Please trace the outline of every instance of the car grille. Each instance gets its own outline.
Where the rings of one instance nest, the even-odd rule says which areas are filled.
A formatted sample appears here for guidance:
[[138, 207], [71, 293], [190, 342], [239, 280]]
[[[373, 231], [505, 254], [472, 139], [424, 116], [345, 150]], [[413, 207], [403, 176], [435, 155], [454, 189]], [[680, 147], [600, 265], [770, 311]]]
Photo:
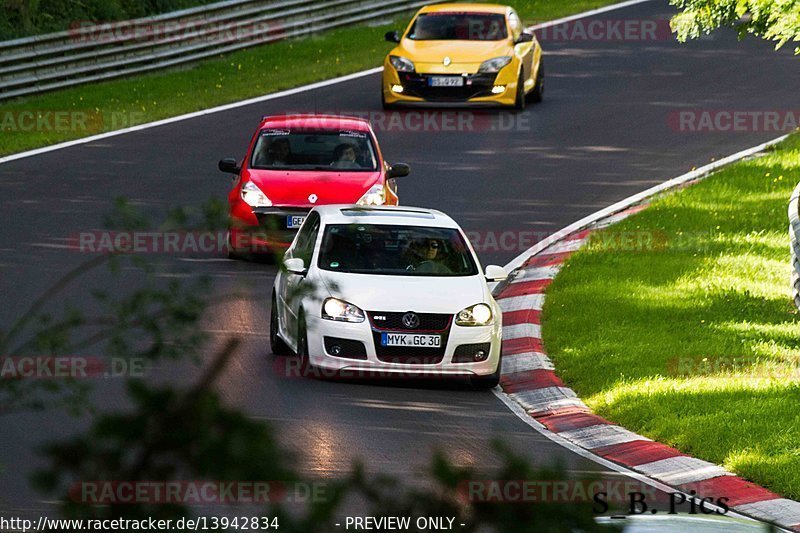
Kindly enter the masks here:
[[[373, 328], [382, 331], [437, 332], [448, 330], [452, 319], [452, 315], [446, 314], [416, 313], [420, 322], [418, 327], [414, 328], [407, 328], [403, 323], [403, 316], [407, 314], [406, 312], [367, 312]], [[375, 316], [386, 318], [376, 320]]]
[[432, 87], [428, 85], [429, 75], [413, 73], [401, 73], [400, 79], [405, 95], [419, 97], [429, 101], [462, 101], [477, 97], [492, 96], [491, 90], [496, 79], [497, 74], [473, 74], [466, 77], [464, 87]]
[[[303, 216], [308, 214], [309, 209], [297, 208], [272, 208], [254, 208], [253, 213], [258, 221], [258, 226], [250, 226], [237, 228], [242, 236], [238, 237], [239, 241], [233, 244], [236, 249], [246, 249], [261, 241], [278, 244], [287, 245], [292, 242], [299, 228], [287, 228], [287, 220], [288, 216]], [[251, 251], [261, 251], [255, 249]]]
[[[372, 334], [377, 358], [383, 362], [402, 364], [438, 364], [443, 361], [453, 315], [448, 314], [416, 313], [419, 318], [419, 326], [415, 328], [408, 328], [403, 323], [403, 317], [408, 312], [387, 312], [371, 311], [367, 313], [373, 330]], [[442, 334], [442, 345], [438, 348], [426, 348], [388, 347], [381, 346], [381, 334], [385, 331], [390, 331], [414, 333], [433, 332]], [[384, 318], [376, 320], [376, 316]]]

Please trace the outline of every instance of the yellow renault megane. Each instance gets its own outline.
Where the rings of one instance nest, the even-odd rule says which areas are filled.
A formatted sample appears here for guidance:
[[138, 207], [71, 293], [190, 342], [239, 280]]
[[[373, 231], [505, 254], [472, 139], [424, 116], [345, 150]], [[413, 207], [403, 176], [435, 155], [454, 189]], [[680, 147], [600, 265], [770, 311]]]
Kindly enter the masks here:
[[398, 44], [385, 59], [382, 83], [382, 101], [385, 109], [400, 105], [465, 103], [472, 105], [498, 105], [524, 109], [526, 101], [540, 101], [543, 95], [544, 75], [541, 46], [533, 34], [524, 32], [521, 20], [513, 8], [505, 6], [486, 4], [449, 3], [423, 7], [414, 17], [403, 35], [396, 31], [386, 33], [386, 40]]

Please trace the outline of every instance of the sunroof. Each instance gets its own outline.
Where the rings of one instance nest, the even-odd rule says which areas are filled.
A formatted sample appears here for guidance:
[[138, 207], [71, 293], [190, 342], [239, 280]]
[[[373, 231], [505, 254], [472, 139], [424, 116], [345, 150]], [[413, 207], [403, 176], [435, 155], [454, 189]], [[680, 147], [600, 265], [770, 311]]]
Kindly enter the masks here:
[[412, 210], [391, 208], [392, 209], [377, 209], [348, 208], [340, 210], [343, 215], [352, 217], [389, 216], [409, 218], [433, 219], [435, 218], [430, 212]]

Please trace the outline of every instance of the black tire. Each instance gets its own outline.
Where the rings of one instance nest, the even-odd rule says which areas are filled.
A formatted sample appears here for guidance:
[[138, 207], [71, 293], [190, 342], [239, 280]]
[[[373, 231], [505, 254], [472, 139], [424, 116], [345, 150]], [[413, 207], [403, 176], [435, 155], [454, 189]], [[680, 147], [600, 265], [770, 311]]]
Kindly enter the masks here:
[[383, 91], [383, 86], [381, 89], [381, 99], [382, 109], [387, 111], [394, 110], [398, 107], [392, 104], [388, 104], [386, 101], [384, 92]]
[[543, 100], [544, 92], [545, 71], [543, 62], [540, 62], [539, 71], [538, 71], [535, 83], [534, 88], [529, 95], [529, 99], [531, 102], [538, 103]]
[[498, 385], [500, 381], [502, 365], [499, 361], [496, 371], [492, 374], [485, 376], [472, 376], [470, 379], [470, 384], [473, 389], [480, 390], [487, 390], [492, 389]]
[[519, 77], [517, 85], [517, 89], [515, 98], [514, 109], [518, 111], [523, 111], [526, 106], [526, 100], [524, 86], [524, 80], [523, 73], [521, 70]]
[[227, 258], [234, 260], [242, 258], [236, 251], [233, 246], [231, 240], [231, 233], [232, 232], [228, 231], [226, 242], [227, 242]]
[[302, 377], [309, 377], [312, 372], [312, 366], [310, 363], [309, 358], [306, 326], [304, 317], [301, 313], [299, 320], [297, 342], [297, 356], [300, 360], [300, 372]]
[[272, 354], [278, 356], [283, 356], [291, 354], [291, 351], [286, 343], [278, 336], [279, 326], [279, 319], [277, 310], [276, 294], [273, 291], [272, 298], [270, 324], [270, 342]]
[[503, 348], [501, 342], [500, 355], [498, 359], [498, 364], [495, 372], [487, 376], [472, 376], [470, 379], [470, 384], [474, 390], [487, 390], [492, 389], [498, 385], [500, 381], [502, 370], [502, 356]]

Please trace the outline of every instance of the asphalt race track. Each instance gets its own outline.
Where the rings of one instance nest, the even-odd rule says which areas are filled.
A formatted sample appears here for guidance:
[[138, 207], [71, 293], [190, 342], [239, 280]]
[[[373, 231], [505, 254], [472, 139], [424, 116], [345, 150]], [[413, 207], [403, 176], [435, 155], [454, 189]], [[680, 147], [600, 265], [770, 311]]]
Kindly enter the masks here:
[[[800, 74], [790, 46], [776, 53], [770, 44], [751, 39], [739, 43], [732, 32], [722, 32], [685, 46], [667, 39], [626, 42], [600, 40], [544, 41], [547, 73], [545, 101], [519, 115], [490, 113], [476, 116], [476, 131], [407, 131], [403, 127], [376, 130], [386, 159], [410, 163], [413, 173], [400, 183], [401, 203], [440, 208], [483, 239], [512, 231], [508, 246], [490, 245], [480, 253], [482, 262], [504, 264], [532, 244], [522, 232], [543, 236], [614, 202], [705, 163], [780, 135], [780, 131], [692, 132], [675, 130], [674, 113], [683, 110], [795, 110]], [[417, 384], [332, 382], [283, 377], [268, 347], [269, 299], [275, 266], [226, 260], [221, 254], [214, 257], [161, 257], [164, 278], [209, 275], [217, 293], [244, 292], [250, 295], [214, 308], [205, 326], [220, 343], [228, 333], [240, 333], [245, 343], [219, 386], [229, 402], [278, 427], [285, 444], [299, 454], [303, 471], [323, 479], [347, 472], [354, 458], [363, 460], [369, 470], [414, 479], [427, 467], [433, 449], [443, 449], [456, 464], [490, 466], [498, 462], [489, 449], [492, 438], [500, 437], [515, 451], [540, 466], [560, 461], [572, 472], [603, 471], [601, 467], [558, 446], [526, 426], [490, 392], [475, 392], [462, 387]], [[379, 75], [372, 75], [321, 89], [60, 150], [0, 165], [2, 305], [0, 309], [0, 328], [6, 329], [42, 290], [88, 256], [65, 248], [66, 239], [101, 227], [115, 195], [125, 197], [153, 213], [226, 195], [231, 180], [215, 168], [219, 158], [241, 155], [261, 115], [288, 112], [380, 112]], [[34, 447], [49, 439], [87, 428], [88, 420], [74, 420], [61, 412], [5, 414], [0, 437], [0, 511], [20, 515], [53, 509], [29, 487], [28, 475], [39, 463]], [[107, 275], [97, 273], [52, 302], [52, 310], [61, 310], [65, 300], [78, 309], [93, 307], [89, 288], [111, 284]], [[598, 19], [667, 19], [671, 12], [665, 1], [653, 1], [601, 15]], [[125, 407], [117, 383], [100, 382], [97, 404], [109, 409]], [[165, 364], [149, 369], [155, 380], [184, 380], [185, 373]], [[133, 288], [141, 276], [130, 271], [126, 289]]]

